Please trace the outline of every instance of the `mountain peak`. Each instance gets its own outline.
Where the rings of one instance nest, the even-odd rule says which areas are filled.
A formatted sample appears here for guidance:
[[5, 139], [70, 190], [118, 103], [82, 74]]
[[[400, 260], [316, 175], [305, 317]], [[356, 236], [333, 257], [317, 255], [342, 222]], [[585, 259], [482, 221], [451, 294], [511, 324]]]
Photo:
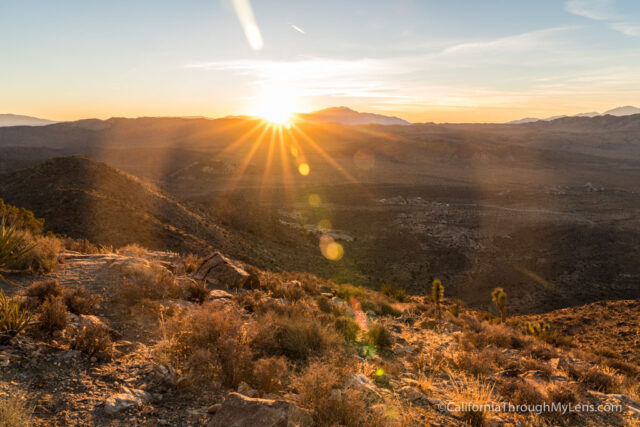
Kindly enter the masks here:
[[55, 121], [29, 116], [8, 113], [6, 114], [0, 114], [0, 127], [19, 126], [42, 126], [56, 123]]
[[409, 122], [398, 117], [364, 112], [359, 112], [345, 106], [338, 106], [336, 107], [331, 107], [305, 114], [299, 114], [298, 116], [303, 119], [312, 122], [318, 122], [325, 123], [329, 122], [338, 123], [346, 125], [366, 125], [370, 124], [387, 125], [409, 125]]

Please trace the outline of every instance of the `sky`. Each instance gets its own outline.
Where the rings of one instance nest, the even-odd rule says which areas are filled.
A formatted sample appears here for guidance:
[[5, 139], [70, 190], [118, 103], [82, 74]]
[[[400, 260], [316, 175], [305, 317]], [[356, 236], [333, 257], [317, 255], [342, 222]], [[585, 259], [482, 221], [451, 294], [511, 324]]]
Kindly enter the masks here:
[[297, 1], [277, 0], [0, 0], [0, 113], [26, 114], [60, 121], [92, 117], [185, 116], [223, 117], [228, 115], [257, 114], [275, 108], [305, 112], [332, 106], [348, 106], [357, 110], [398, 116], [416, 122], [502, 122], [514, 119], [607, 110], [621, 105], [640, 105], [640, 0], [544, 0], [530, 1], [494, 0]]

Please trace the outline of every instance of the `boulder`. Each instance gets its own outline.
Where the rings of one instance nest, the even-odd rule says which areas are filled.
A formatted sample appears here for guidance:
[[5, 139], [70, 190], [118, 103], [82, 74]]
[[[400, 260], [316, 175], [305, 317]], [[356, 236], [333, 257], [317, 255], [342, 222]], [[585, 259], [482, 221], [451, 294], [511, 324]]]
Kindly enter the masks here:
[[107, 398], [104, 404], [104, 411], [108, 414], [112, 415], [127, 409], [131, 407], [138, 406], [151, 400], [150, 394], [142, 390], [136, 389], [130, 389], [125, 387], [124, 391], [121, 393], [115, 394]]
[[207, 427], [250, 427], [259, 425], [265, 427], [304, 427], [312, 425], [312, 419], [308, 412], [299, 408], [291, 402], [279, 400], [271, 400], [255, 398], [249, 398], [238, 393], [232, 392], [226, 398], [210, 421]]
[[225, 286], [229, 288], [242, 288], [251, 289], [259, 287], [259, 281], [256, 276], [246, 271], [240, 264], [235, 262], [216, 251], [212, 254], [204, 259], [200, 265], [192, 275], [196, 280], [206, 281], [214, 285], [221, 286]]

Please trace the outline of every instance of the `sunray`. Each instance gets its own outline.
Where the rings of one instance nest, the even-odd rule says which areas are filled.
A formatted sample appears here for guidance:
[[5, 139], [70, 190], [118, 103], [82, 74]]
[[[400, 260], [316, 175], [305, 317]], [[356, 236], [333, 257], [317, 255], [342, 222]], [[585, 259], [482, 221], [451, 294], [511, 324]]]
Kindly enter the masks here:
[[276, 133], [276, 126], [273, 124], [270, 125], [271, 133], [267, 156], [263, 173], [262, 181], [260, 187], [259, 199], [262, 200], [263, 198], [265, 187], [268, 183], [269, 174], [270, 172], [273, 154], [274, 146], [275, 144], [274, 137]]
[[[283, 174], [282, 175], [283, 184], [285, 191], [285, 195], [286, 199], [289, 204], [293, 203], [295, 201], [293, 184], [291, 181], [291, 173], [289, 167], [289, 159], [287, 155], [286, 150], [282, 127], [279, 127], [278, 130], [280, 138], [279, 141], [279, 147]], [[290, 135], [290, 133], [287, 129], [287, 134]]]
[[236, 140], [224, 148], [214, 156], [210, 160], [219, 160], [225, 155], [230, 154], [236, 149], [244, 142], [262, 127], [264, 126], [266, 129], [266, 123], [261, 120], [252, 128], [247, 132], [241, 136]]
[[251, 148], [228, 183], [222, 193], [224, 194], [234, 189], [237, 183], [242, 177], [251, 160], [260, 146], [269, 128], [266, 126], [264, 126], [263, 131], [253, 144]]

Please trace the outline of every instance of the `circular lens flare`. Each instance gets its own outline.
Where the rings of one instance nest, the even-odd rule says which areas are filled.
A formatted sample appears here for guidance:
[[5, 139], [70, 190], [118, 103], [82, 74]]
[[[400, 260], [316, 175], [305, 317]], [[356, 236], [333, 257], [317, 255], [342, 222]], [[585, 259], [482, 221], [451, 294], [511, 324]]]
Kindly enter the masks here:
[[339, 261], [344, 255], [344, 249], [342, 245], [334, 240], [331, 236], [324, 234], [320, 239], [319, 247], [323, 256], [328, 259], [332, 261]]
[[310, 166], [306, 163], [302, 163], [298, 166], [298, 170], [301, 175], [305, 176], [309, 175], [310, 171]]

